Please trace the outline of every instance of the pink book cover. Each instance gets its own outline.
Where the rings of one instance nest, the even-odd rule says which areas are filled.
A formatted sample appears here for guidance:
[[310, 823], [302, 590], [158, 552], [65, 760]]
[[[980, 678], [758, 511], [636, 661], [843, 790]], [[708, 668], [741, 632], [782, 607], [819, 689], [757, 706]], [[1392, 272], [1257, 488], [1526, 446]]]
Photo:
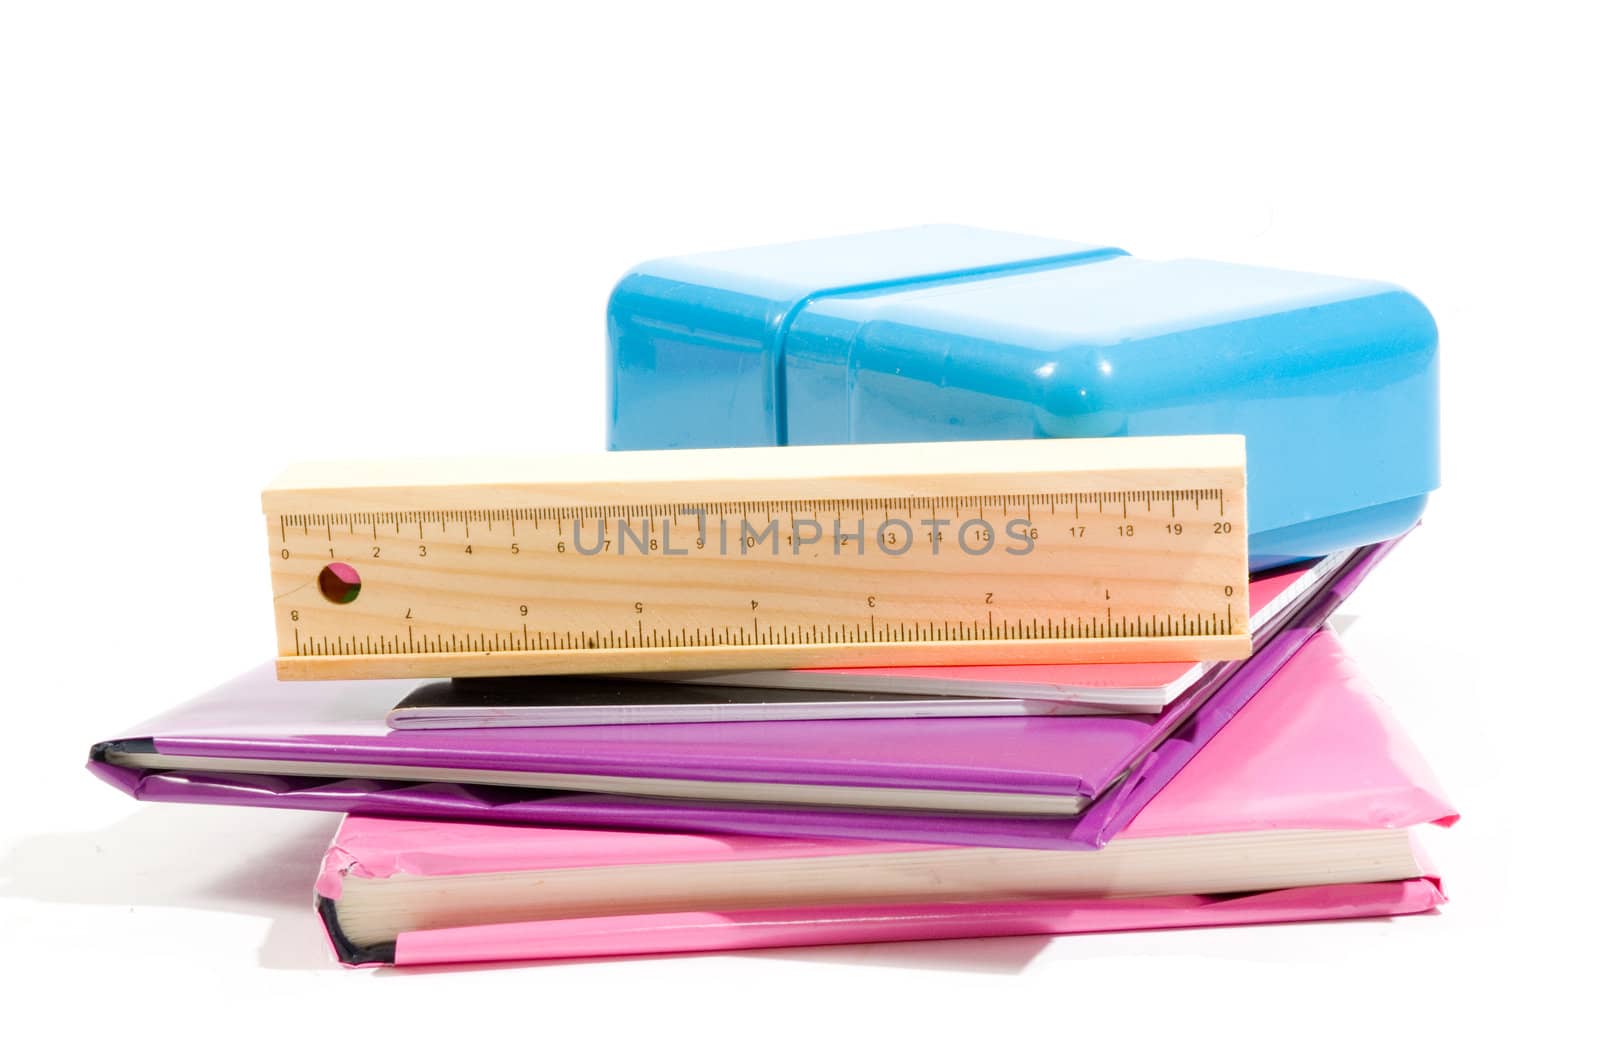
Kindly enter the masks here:
[[[338, 925], [337, 904], [347, 878], [451, 876], [563, 868], [672, 863], [771, 860], [938, 849], [917, 844], [563, 829], [503, 824], [351, 817], [345, 818], [326, 855], [316, 886], [318, 907], [341, 962], [354, 965], [529, 960], [902, 940], [1069, 933], [1397, 915], [1431, 910], [1445, 900], [1439, 881], [1429, 875], [1394, 881], [1299, 887], [1240, 895], [949, 901], [933, 903], [811, 906], [698, 912], [640, 913], [403, 930], [392, 942], [353, 943]], [[1275, 830], [1403, 829], [1429, 823], [1447, 825], [1457, 817], [1418, 754], [1328, 630], [1318, 633], [1143, 810], [1120, 837], [1129, 839]]]

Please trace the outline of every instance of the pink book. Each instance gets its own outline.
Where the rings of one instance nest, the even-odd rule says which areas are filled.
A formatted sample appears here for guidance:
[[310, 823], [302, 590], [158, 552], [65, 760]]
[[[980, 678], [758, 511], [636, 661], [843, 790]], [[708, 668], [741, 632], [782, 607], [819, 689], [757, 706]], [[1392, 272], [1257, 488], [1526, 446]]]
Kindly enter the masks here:
[[859, 942], [1178, 927], [1403, 914], [1431, 910], [1445, 898], [1412, 836], [1417, 825], [1452, 823], [1456, 816], [1416, 752], [1327, 630], [1317, 634], [1145, 808], [1120, 836], [1099, 851], [974, 848], [884, 842], [608, 831], [347, 816], [330, 848], [317, 881], [317, 903], [337, 955], [346, 964], [525, 960]]

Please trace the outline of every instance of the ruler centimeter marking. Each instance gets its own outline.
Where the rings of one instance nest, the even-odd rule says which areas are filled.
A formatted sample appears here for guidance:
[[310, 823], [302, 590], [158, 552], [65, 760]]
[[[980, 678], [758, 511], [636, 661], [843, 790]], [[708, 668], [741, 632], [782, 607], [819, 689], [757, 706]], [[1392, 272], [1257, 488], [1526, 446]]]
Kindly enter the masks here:
[[504, 472], [360, 465], [288, 475], [265, 493], [282, 677], [293, 678], [735, 669], [768, 667], [1224, 659], [1249, 653], [1242, 439], [1189, 436], [1165, 440], [1024, 441], [615, 454], [584, 460], [552, 477], [547, 466]]
[[997, 506], [1009, 517], [1009, 506], [1023, 507], [1031, 521], [1031, 505], [1091, 502], [1101, 505], [1108, 501], [1121, 505], [1126, 518], [1128, 502], [1144, 503], [1148, 511], [1155, 502], [1172, 503], [1171, 516], [1177, 516], [1177, 502], [1193, 503], [1197, 513], [1206, 502], [1216, 506], [1218, 518], [1227, 515], [1222, 490], [1212, 489], [1161, 489], [1137, 491], [1035, 493], [1013, 495], [922, 498], [912, 496], [880, 499], [822, 499], [695, 502], [641, 506], [621, 504], [601, 506], [383, 512], [279, 515], [279, 539], [285, 543], [291, 527], [307, 533], [325, 528], [331, 541], [331, 528], [345, 524], [352, 535], [357, 525], [370, 529], [376, 539], [379, 525], [419, 526], [419, 539], [424, 538], [425, 527], [438, 524], [442, 533], [453, 523], [463, 525], [469, 538], [471, 521], [481, 521], [492, 533], [494, 520], [561, 521], [641, 517], [646, 519], [692, 517], [700, 510], [709, 515], [740, 515], [747, 519], [754, 512], [770, 518], [774, 511], [786, 512], [792, 522], [795, 511], [840, 514], [846, 512], [864, 515], [877, 511], [903, 511], [912, 516], [919, 510], [951, 510], [958, 514], [963, 506], [975, 510]]

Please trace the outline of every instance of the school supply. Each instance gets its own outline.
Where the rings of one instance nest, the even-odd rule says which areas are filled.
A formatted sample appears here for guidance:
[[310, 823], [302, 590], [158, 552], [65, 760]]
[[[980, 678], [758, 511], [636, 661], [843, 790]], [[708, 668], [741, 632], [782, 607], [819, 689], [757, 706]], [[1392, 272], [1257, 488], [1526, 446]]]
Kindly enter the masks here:
[[1251, 567], [1258, 569], [1397, 536], [1415, 523], [1439, 481], [1437, 328], [1425, 306], [1392, 284], [1208, 261], [1139, 259], [1117, 248], [951, 226], [929, 226], [649, 261], [632, 269], [615, 287], [608, 306], [609, 445], [624, 450], [826, 443], [1236, 433], [1247, 439]]
[[1094, 852], [932, 847], [875, 842], [578, 830], [350, 816], [340, 826], [317, 881], [318, 907], [340, 960], [348, 964], [534, 959], [787, 945], [1164, 927], [1397, 914], [1431, 909], [1445, 899], [1408, 829], [1456, 818], [1417, 754], [1344, 654], [1331, 631], [1315, 636], [1145, 808], [1119, 837]]
[[[919, 666], [863, 668], [762, 670], [748, 672], [660, 674], [657, 679], [702, 685], [723, 684], [800, 692], [843, 690], [887, 694], [1023, 700], [1026, 712], [1075, 713], [1105, 712], [1120, 713], [1157, 712], [1213, 672], [1221, 663], [1147, 662], [1019, 665]], [[1296, 563], [1253, 575], [1250, 583], [1251, 631], [1258, 638], [1351, 555], [1348, 550], [1311, 562]], [[988, 712], [1018, 712], [1000, 707]]]
[[404, 681], [285, 682], [265, 666], [90, 751], [92, 770], [141, 800], [214, 802], [574, 825], [1052, 848], [1102, 846], [1302, 646], [1388, 549], [1388, 544], [1359, 551], [1245, 661], [1232, 663], [1156, 716], [1005, 717], [980, 719], [807, 721], [392, 732], [383, 716], [412, 686]]
[[1243, 442], [1234, 436], [1111, 440], [1047, 440], [642, 453], [494, 460], [306, 464], [290, 469], [264, 493], [281, 677], [311, 679], [876, 665], [1238, 659], [1249, 653]]

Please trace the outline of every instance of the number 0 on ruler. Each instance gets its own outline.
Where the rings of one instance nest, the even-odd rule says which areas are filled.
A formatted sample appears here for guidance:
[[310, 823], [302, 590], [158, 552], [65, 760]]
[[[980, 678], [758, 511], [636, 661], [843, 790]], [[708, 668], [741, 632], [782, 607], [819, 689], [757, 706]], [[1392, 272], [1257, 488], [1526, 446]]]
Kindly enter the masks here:
[[1224, 660], [1249, 654], [1244, 440], [1236, 435], [623, 452], [510, 460], [307, 464], [291, 468], [264, 492], [281, 677], [300, 679], [947, 664]]

